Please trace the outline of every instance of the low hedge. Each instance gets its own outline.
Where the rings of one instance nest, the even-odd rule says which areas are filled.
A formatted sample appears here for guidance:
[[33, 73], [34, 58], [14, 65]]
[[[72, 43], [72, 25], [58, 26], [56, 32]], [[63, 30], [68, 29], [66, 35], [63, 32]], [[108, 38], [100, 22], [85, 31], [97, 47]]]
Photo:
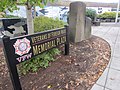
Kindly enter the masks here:
[[[98, 15], [97, 18], [106, 19], [113, 19], [114, 18], [115, 20], [116, 16], [116, 12], [105, 12], [105, 13]], [[118, 13], [118, 17], [120, 17], [120, 13]]]

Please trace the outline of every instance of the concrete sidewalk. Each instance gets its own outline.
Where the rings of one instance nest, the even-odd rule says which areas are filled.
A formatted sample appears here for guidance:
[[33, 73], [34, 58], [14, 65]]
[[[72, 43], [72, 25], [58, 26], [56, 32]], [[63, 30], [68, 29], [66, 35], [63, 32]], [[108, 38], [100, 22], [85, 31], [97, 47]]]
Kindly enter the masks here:
[[106, 23], [108, 24], [103, 24], [100, 26], [95, 27], [94, 25], [92, 28], [92, 34], [100, 37], [104, 39], [110, 44], [111, 48], [111, 58], [109, 63], [107, 67], [101, 76], [96, 83], [92, 88], [91, 90], [120, 90], [120, 23], [116, 24], [110, 23], [111, 24]]

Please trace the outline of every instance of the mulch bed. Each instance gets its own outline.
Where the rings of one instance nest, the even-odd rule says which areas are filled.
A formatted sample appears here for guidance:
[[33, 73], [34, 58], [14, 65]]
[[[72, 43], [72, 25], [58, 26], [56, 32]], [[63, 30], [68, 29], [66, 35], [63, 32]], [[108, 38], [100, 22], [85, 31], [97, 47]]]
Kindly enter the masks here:
[[[56, 60], [55, 62], [51, 62], [49, 67], [45, 69], [41, 69], [36, 73], [30, 73], [24, 76], [21, 76], [20, 78], [23, 90], [90, 90], [91, 88], [101, 75], [105, 69], [109, 61], [111, 54], [111, 50], [109, 44], [104, 40], [98, 37], [94, 36], [93, 35], [90, 39], [82, 41], [82, 42], [74, 44], [72, 42], [70, 45], [70, 55], [66, 56], [62, 54], [56, 56]], [[2, 48], [0, 48], [0, 86], [0, 90], [13, 90], [12, 87], [9, 76], [9, 74], [5, 60], [2, 50]]]

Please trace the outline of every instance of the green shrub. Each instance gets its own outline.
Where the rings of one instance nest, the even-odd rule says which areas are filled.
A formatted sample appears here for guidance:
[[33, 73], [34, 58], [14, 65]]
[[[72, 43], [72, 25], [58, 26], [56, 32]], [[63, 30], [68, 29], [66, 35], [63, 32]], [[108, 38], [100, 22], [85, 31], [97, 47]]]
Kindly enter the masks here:
[[3, 18], [20, 18], [18, 16], [10, 15], [3, 15]]
[[86, 16], [91, 18], [92, 20], [93, 22], [96, 16], [96, 11], [93, 9], [86, 9]]
[[116, 14], [115, 12], [106, 12], [97, 16], [100, 18], [115, 18]]
[[42, 16], [40, 17], [36, 17], [34, 20], [34, 26], [35, 32], [39, 32], [52, 29], [59, 28], [64, 26], [64, 22], [59, 20], [59, 19], [56, 18], [56, 19], [46, 17]]
[[[27, 74], [29, 72], [37, 72], [39, 68], [47, 68], [49, 66], [49, 62], [54, 61], [54, 56], [61, 53], [60, 52], [57, 48], [55, 48], [53, 49], [48, 51], [44, 53], [37, 56], [38, 57], [32, 58], [33, 59], [27, 61], [20, 64], [18, 70], [20, 74]], [[52, 29], [59, 28], [64, 26], [64, 23], [61, 21], [60, 21], [57, 19], [54, 20], [54, 19], [46, 17], [38, 17], [34, 19], [34, 22], [35, 32], [39, 32]]]
[[[106, 12], [97, 16], [99, 18], [105, 18], [103, 19], [112, 18], [116, 18], [116, 12]], [[119, 18], [120, 17], [120, 13], [118, 13]]]
[[53, 48], [55, 49], [49, 50], [49, 51], [39, 55], [35, 57], [30, 60], [27, 61], [20, 64], [19, 64], [18, 68], [19, 74], [23, 74], [24, 75], [28, 73], [29, 72], [36, 72], [40, 69], [38, 68], [47, 68], [49, 66], [49, 62], [54, 61], [55, 61], [54, 56], [60, 54], [60, 52], [57, 48]]

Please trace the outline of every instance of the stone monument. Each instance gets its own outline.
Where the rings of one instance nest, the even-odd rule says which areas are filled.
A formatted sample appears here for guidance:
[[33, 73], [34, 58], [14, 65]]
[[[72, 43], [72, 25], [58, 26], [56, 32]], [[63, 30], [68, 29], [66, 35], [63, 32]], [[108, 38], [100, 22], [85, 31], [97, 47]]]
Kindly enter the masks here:
[[75, 42], [79, 42], [85, 39], [84, 31], [85, 33], [84, 29], [85, 31], [85, 19], [86, 7], [85, 3], [78, 1], [74, 2], [73, 1], [70, 5], [70, 9], [69, 20], [69, 29], [70, 33], [68, 34], [70, 34], [69, 38], [70, 36], [70, 41]]
[[91, 37], [91, 28], [92, 24], [91, 20], [92, 22], [91, 18], [87, 17], [85, 19], [85, 32], [84, 30], [85, 39], [87, 39]]

